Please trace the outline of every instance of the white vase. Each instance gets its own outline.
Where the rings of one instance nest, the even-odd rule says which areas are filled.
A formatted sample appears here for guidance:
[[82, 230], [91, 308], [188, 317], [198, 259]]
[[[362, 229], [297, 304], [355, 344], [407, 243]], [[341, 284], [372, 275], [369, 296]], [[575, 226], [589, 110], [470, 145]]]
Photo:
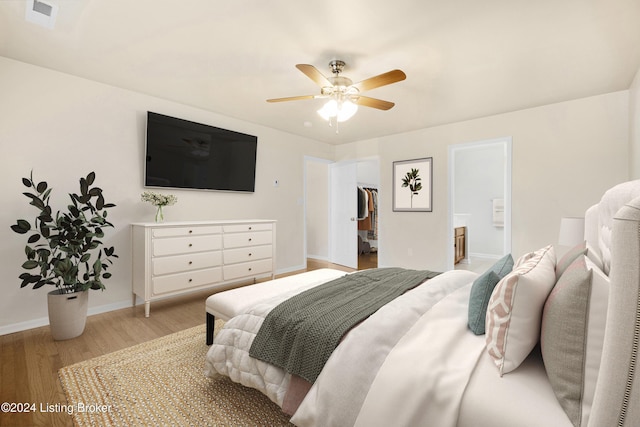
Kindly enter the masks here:
[[88, 307], [88, 291], [60, 294], [57, 289], [48, 293], [48, 310], [51, 333], [54, 340], [66, 340], [80, 336], [83, 332], [85, 327]]

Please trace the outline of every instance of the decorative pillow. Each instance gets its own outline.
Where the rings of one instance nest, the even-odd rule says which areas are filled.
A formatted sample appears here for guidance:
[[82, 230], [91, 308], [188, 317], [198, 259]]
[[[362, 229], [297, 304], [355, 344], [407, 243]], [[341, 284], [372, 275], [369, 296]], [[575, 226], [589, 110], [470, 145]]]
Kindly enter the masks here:
[[488, 353], [498, 368], [501, 376], [516, 369], [525, 359], [538, 342], [540, 334], [540, 326], [543, 306], [556, 281], [555, 270], [556, 259], [553, 246], [550, 245], [533, 253], [497, 284], [490, 299], [486, 316], [486, 339]]
[[485, 334], [485, 322], [488, 303], [494, 288], [501, 279], [512, 270], [514, 262], [510, 253], [496, 262], [493, 266], [474, 281], [471, 289], [468, 310], [468, 327], [474, 334], [479, 335]]
[[515, 262], [513, 268], [517, 268], [536, 255], [536, 252], [531, 252], [521, 255]]
[[557, 280], [576, 258], [587, 253], [587, 245], [586, 240], [570, 249], [556, 264], [556, 274]]
[[594, 263], [598, 270], [604, 271], [604, 265], [602, 259], [598, 253], [599, 252], [595, 249], [587, 242], [587, 255], [588, 259]]
[[605, 329], [609, 286], [607, 277], [584, 255], [577, 258], [565, 271], [550, 294], [544, 306], [541, 330], [541, 351], [547, 375], [558, 400], [575, 427], [586, 426], [588, 421], [600, 364]]

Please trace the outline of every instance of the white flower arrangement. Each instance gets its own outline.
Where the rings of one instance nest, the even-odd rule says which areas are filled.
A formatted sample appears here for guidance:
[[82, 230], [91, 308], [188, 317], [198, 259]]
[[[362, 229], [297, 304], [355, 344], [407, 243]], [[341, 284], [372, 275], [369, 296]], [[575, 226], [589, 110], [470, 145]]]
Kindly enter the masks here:
[[142, 192], [141, 199], [143, 201], [148, 202], [157, 207], [157, 210], [155, 218], [155, 222], [161, 222], [164, 220], [164, 216], [162, 208], [166, 206], [174, 205], [177, 201], [177, 197], [173, 195], [165, 195], [152, 192], [148, 191]]
[[177, 201], [177, 197], [173, 195], [165, 195], [152, 192], [148, 191], [144, 191], [141, 196], [142, 201], [148, 202], [155, 206], [160, 206], [158, 207], [174, 205]]

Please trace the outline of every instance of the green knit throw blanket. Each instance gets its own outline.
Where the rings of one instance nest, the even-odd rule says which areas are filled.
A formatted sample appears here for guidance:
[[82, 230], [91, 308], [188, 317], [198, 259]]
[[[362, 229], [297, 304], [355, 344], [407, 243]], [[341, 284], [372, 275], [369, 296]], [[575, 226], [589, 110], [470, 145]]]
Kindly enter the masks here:
[[435, 272], [410, 270], [399, 268], [381, 268], [362, 271], [347, 275], [303, 292], [285, 301], [274, 308], [266, 317], [250, 348], [250, 356], [274, 365], [313, 383], [345, 333], [390, 301], [425, 281], [439, 274]]

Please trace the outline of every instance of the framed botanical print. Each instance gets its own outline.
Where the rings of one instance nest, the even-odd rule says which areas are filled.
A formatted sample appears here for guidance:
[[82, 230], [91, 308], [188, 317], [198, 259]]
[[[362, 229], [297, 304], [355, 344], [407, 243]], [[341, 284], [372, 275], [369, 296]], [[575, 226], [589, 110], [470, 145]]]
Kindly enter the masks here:
[[393, 211], [400, 212], [432, 212], [432, 157], [426, 158], [398, 161], [393, 162]]

